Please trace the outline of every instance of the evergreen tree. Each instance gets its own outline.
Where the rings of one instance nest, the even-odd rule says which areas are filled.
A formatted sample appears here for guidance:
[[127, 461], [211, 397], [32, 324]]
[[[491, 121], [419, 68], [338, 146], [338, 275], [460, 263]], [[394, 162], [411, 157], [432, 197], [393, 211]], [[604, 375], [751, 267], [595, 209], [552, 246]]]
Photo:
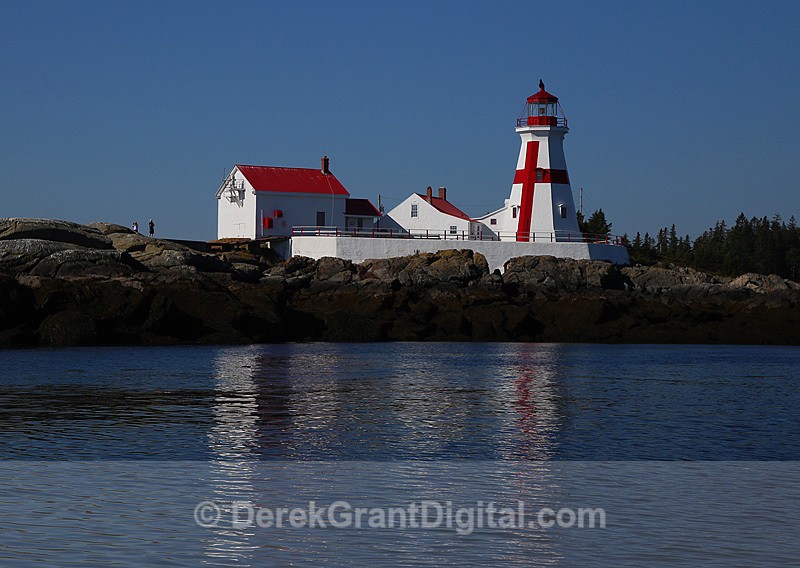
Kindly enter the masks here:
[[793, 215], [786, 224], [780, 215], [749, 219], [741, 212], [731, 229], [722, 220], [704, 232], [692, 242], [690, 236], [678, 237], [676, 226], [659, 229], [655, 239], [646, 232], [643, 238], [639, 232], [628, 246], [632, 262], [647, 264], [666, 262], [689, 266], [711, 273], [735, 276], [748, 272], [774, 274], [794, 280], [800, 278], [800, 229]]
[[608, 222], [602, 209], [599, 209], [594, 212], [585, 223], [579, 225], [582, 232], [592, 235], [605, 235], [610, 233], [612, 224]]

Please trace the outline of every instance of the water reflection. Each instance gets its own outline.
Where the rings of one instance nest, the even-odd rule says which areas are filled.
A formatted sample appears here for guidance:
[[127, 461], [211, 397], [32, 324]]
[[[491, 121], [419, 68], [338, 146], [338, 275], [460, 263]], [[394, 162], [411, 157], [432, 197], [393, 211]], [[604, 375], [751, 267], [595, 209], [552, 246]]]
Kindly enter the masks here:
[[522, 344], [517, 347], [516, 361], [514, 371], [514, 388], [516, 397], [514, 403], [517, 426], [520, 436], [520, 444], [515, 455], [526, 459], [539, 460], [551, 459], [556, 449], [556, 442], [560, 418], [558, 385], [556, 377], [561, 361], [561, 346], [553, 344], [545, 345], [532, 345]]
[[[255, 347], [222, 349], [215, 360], [216, 393], [213, 406], [214, 421], [208, 432], [208, 440], [211, 457], [209, 471], [212, 493], [208, 498], [221, 505], [229, 516], [231, 511], [224, 505], [233, 501], [254, 501], [259, 493], [257, 463], [253, 458], [254, 452], [258, 445], [258, 403], [253, 375], [259, 356], [259, 349]], [[217, 565], [229, 565], [250, 566], [257, 546], [252, 541], [256, 534], [251, 530], [234, 530], [223, 526], [209, 533], [213, 536], [205, 541], [205, 554], [210, 563]]]
[[[473, 506], [477, 501], [509, 504], [522, 499], [528, 507], [551, 505], [561, 486], [545, 461], [553, 456], [560, 415], [557, 382], [560, 352], [557, 346], [481, 346], [473, 353], [450, 353], [446, 346], [427, 346], [412, 358], [399, 356], [399, 346], [385, 346], [380, 350], [332, 345], [292, 345], [220, 349], [215, 364], [214, 422], [208, 434], [214, 500], [225, 503], [240, 499], [254, 504], [304, 506], [310, 499], [323, 503], [344, 499], [381, 507], [395, 506], [423, 499]], [[348, 532], [346, 538], [323, 531], [270, 531], [221, 527], [211, 532], [205, 548], [209, 562], [252, 566], [265, 556], [307, 554], [308, 547], [334, 554], [343, 541], [369, 549], [376, 555], [385, 545], [385, 537], [375, 532]], [[494, 557], [513, 564], [517, 553], [535, 548], [542, 565], [558, 559], [548, 533], [521, 529], [503, 533], [504, 548], [494, 550]], [[434, 554], [450, 540], [451, 535], [427, 531], [404, 534], [397, 544], [410, 563]], [[467, 457], [481, 461], [441, 461]]]

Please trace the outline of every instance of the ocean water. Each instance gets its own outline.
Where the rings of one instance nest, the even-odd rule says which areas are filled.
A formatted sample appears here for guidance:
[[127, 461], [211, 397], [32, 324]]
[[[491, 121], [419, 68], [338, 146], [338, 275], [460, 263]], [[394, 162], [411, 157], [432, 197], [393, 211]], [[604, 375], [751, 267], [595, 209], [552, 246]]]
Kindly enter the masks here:
[[787, 565], [796, 563], [800, 532], [800, 349], [791, 347], [392, 343], [388, 344], [297, 344], [235, 347], [99, 348], [0, 351], [0, 511], [6, 525], [0, 535], [0, 565], [116, 566], [453, 565], [569, 566], [648, 565], [698, 566]]

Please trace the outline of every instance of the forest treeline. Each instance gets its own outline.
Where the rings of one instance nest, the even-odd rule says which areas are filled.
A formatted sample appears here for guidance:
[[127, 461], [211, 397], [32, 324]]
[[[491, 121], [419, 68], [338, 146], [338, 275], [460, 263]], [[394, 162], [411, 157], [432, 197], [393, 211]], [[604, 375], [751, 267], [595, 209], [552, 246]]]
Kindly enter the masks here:
[[[747, 218], [742, 212], [731, 227], [723, 219], [692, 241], [689, 235], [679, 236], [675, 225], [661, 229], [654, 235], [637, 233], [632, 239], [627, 233], [624, 237], [632, 263], [651, 265], [662, 263], [671, 263], [721, 275], [736, 276], [749, 272], [765, 274], [776, 274], [784, 278], [795, 280], [800, 276], [800, 230], [793, 215], [787, 223], [777, 214], [770, 220], [766, 216]], [[607, 221], [604, 213], [601, 209], [596, 211], [585, 221], [579, 217], [579, 222], [583, 231], [587, 233], [611, 233], [611, 223]]]

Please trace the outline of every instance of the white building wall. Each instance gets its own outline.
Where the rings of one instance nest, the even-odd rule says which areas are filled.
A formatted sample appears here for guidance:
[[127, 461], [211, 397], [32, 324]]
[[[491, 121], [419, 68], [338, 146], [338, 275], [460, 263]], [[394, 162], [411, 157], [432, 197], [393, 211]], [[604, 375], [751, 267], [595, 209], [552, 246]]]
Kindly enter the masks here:
[[256, 238], [256, 197], [252, 187], [236, 167], [231, 174], [237, 185], [243, 182], [243, 189], [237, 192], [239, 199], [232, 201], [228, 198], [225, 191], [218, 192], [217, 198], [218, 202], [218, 231], [217, 238]]
[[[386, 214], [389, 220], [385, 225], [382, 219], [381, 226], [390, 226], [392, 221], [402, 228], [415, 234], [428, 230], [434, 233], [451, 235], [451, 227], [455, 227], [456, 234], [470, 236], [470, 221], [443, 213], [427, 202], [425, 198], [413, 193], [405, 200]], [[412, 217], [412, 205], [416, 205], [417, 217]]]
[[[569, 233], [576, 234], [580, 232], [577, 220], [577, 211], [575, 207], [571, 186], [566, 184], [551, 184], [550, 193], [552, 197], [552, 219], [554, 230], [559, 232], [559, 238], [563, 237], [564, 230]], [[560, 210], [562, 204], [566, 209], [566, 217], [562, 218]]]
[[[345, 228], [345, 219], [344, 215], [346, 195], [326, 195], [281, 192], [257, 192], [257, 208], [254, 213], [259, 221], [263, 217], [273, 217], [275, 210], [280, 210], [284, 216], [280, 218], [274, 218], [272, 229], [257, 229], [257, 237], [276, 236], [291, 236], [293, 227], [309, 227], [317, 225], [317, 212], [325, 212], [325, 226]], [[263, 227], [263, 222], [258, 224]]]
[[291, 242], [291, 252], [293, 256], [302, 256], [318, 259], [324, 257], [332, 257], [346, 259], [358, 263], [366, 260], [406, 256], [422, 252], [435, 252], [452, 249], [468, 249], [482, 254], [486, 257], [490, 271], [503, 270], [505, 262], [512, 258], [528, 255], [549, 256], [578, 259], [605, 260], [620, 264], [629, 264], [628, 252], [623, 246], [599, 244], [552, 242], [539, 243], [494, 241], [467, 241], [431, 239], [374, 238], [332, 237], [292, 237]]
[[[495, 211], [474, 219], [482, 224], [484, 238], [491, 237], [498, 237], [504, 240], [515, 240], [512, 235], [517, 231], [519, 210], [518, 205], [508, 205], [512, 200], [505, 200], [506, 205]], [[494, 225], [491, 220], [495, 220]], [[513, 216], [516, 212], [517, 217]]]

